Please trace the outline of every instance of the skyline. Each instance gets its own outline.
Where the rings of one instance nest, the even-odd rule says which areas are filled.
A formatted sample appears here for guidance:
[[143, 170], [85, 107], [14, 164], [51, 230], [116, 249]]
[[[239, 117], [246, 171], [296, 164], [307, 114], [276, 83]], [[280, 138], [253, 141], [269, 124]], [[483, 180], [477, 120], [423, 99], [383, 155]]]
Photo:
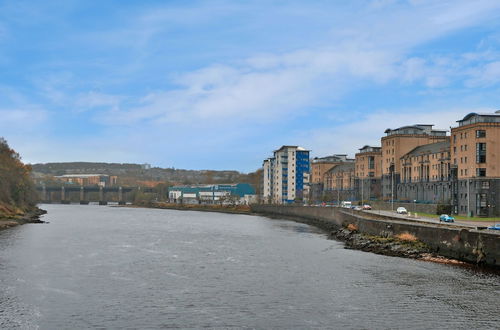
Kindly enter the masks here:
[[0, 133], [28, 163], [71, 161], [145, 163], [161, 167], [253, 171], [281, 145], [299, 145], [311, 150], [311, 157], [344, 154], [351, 156], [364, 145], [378, 145], [385, 129], [415, 124], [435, 124], [435, 128], [447, 129], [471, 111], [492, 112], [500, 109], [500, 3], [493, 1], [444, 1], [437, 4], [431, 1], [386, 1], [345, 2], [259, 1], [236, 3], [228, 1], [171, 1], [166, 5], [159, 0], [138, 3], [69, 1], [63, 2], [0, 1]]

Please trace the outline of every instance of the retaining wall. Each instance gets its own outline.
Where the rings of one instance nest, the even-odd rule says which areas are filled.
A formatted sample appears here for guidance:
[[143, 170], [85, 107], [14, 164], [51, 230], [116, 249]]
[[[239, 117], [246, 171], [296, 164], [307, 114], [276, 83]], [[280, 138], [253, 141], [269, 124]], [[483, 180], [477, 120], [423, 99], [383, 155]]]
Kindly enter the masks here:
[[370, 235], [387, 237], [410, 232], [436, 252], [443, 256], [452, 258], [472, 263], [481, 263], [500, 268], [500, 234], [492, 231], [479, 230], [443, 224], [430, 224], [386, 218], [372, 219], [360, 212], [333, 207], [278, 206], [272, 205], [251, 205], [253, 212], [264, 215], [292, 218], [299, 221], [313, 225], [328, 231], [334, 230], [351, 223], [356, 225], [361, 233]]

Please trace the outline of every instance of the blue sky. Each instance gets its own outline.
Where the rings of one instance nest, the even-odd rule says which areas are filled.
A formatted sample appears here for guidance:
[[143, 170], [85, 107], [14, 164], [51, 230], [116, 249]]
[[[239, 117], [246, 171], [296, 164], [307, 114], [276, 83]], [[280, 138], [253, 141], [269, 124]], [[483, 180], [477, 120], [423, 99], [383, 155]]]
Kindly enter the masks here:
[[469, 112], [500, 110], [500, 1], [431, 1], [423, 0], [403, 1], [389, 0], [367, 1], [203, 1], [0, 1], [0, 134], [22, 155], [24, 162], [93, 161], [149, 163], [156, 166], [195, 169], [234, 169], [246, 172], [256, 170], [271, 151], [284, 144], [296, 144], [311, 149], [313, 157], [343, 152], [352, 155], [365, 144], [379, 145], [384, 129], [419, 123], [429, 123], [447, 129]]

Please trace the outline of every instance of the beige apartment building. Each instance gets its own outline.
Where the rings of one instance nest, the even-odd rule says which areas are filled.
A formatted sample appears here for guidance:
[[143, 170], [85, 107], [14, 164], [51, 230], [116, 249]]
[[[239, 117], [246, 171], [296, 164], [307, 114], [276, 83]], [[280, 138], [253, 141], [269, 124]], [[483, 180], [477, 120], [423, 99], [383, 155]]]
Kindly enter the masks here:
[[458, 172], [458, 179], [463, 179], [479, 177], [491, 177], [500, 178], [500, 110], [492, 114], [479, 114], [473, 113], [466, 116], [461, 120], [457, 121], [460, 126], [452, 128], [451, 134], [451, 143], [453, 164], [457, 166]]
[[462, 119], [457, 121], [458, 126], [451, 129], [451, 155], [453, 167], [456, 168], [456, 174], [457, 180], [454, 189], [453, 204], [457, 213], [463, 213], [472, 215], [495, 216], [500, 216], [500, 110], [493, 113], [470, 113]]
[[351, 200], [355, 199], [355, 165], [352, 161], [348, 163], [343, 163], [335, 166], [326, 172], [324, 176], [324, 182], [325, 192], [328, 199], [332, 200], [336, 199], [343, 200]]
[[372, 199], [376, 199], [380, 198], [381, 194], [382, 159], [382, 154], [381, 147], [377, 147], [366, 145], [364, 147], [360, 148], [358, 153], [355, 154], [355, 170], [357, 198], [361, 200]]
[[318, 201], [322, 199], [324, 188], [324, 181], [325, 173], [337, 165], [345, 163], [353, 163], [354, 159], [348, 158], [346, 154], [336, 154], [320, 158], [316, 157], [311, 161], [311, 177], [310, 194], [311, 192], [310, 200], [314, 201]]
[[401, 157], [401, 181], [397, 188], [397, 195], [399, 200], [410, 200], [425, 201], [435, 203], [448, 204], [451, 198], [451, 190], [450, 143], [447, 141], [418, 146], [409, 152]]
[[[394, 188], [400, 182], [401, 164], [401, 157], [417, 147], [423, 145], [439, 142], [449, 141], [449, 137], [446, 130], [435, 130], [431, 128], [435, 125], [428, 125], [416, 124], [418, 125], [405, 126], [395, 129], [387, 129], [385, 132], [386, 136], [381, 138], [382, 166], [382, 194], [383, 198], [388, 199], [395, 194]], [[398, 197], [394, 195], [395, 200]]]

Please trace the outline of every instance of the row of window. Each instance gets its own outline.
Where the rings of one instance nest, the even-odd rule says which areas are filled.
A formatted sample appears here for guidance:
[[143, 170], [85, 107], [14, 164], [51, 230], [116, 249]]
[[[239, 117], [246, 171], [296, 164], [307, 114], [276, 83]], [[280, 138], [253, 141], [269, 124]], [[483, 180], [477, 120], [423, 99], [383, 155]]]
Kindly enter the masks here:
[[[476, 130], [475, 132], [476, 138], [485, 138], [486, 136], [486, 131], [484, 130]], [[460, 139], [466, 139], [467, 137], [467, 132], [464, 132], [460, 133]], [[457, 140], [457, 135], [459, 134], [454, 134], [453, 137], [453, 142], [455, 143]]]

